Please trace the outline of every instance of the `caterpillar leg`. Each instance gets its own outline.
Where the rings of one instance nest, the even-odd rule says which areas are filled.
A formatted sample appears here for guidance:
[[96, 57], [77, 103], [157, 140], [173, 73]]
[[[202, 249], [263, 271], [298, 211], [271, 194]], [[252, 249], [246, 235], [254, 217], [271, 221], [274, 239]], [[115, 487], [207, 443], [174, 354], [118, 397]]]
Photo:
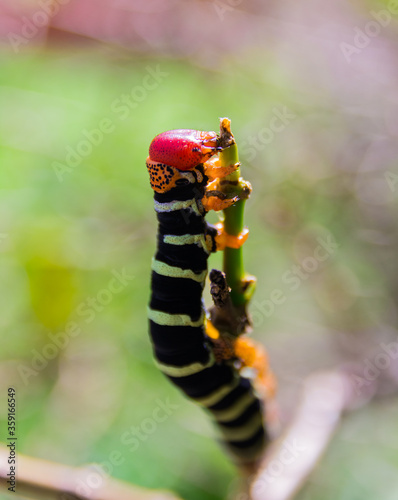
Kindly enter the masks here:
[[217, 250], [223, 250], [227, 247], [237, 249], [241, 247], [245, 242], [249, 236], [249, 232], [248, 228], [244, 228], [242, 232], [235, 236], [234, 235], [230, 235], [225, 232], [223, 223], [221, 222], [215, 225], [217, 230], [217, 234], [215, 237], [216, 246]]
[[[230, 181], [223, 178], [228, 174], [230, 166], [224, 169], [224, 176], [216, 178], [207, 184], [204, 196], [202, 200], [203, 205], [207, 211], [213, 210], [218, 211], [228, 208], [238, 201], [246, 199], [249, 197], [252, 190], [251, 184], [241, 178], [236, 181]], [[228, 186], [227, 195], [224, 188]]]
[[242, 368], [252, 368], [256, 373], [255, 381], [258, 386], [259, 392], [263, 393], [267, 399], [273, 398], [275, 396], [276, 388], [276, 379], [269, 366], [268, 356], [263, 346], [256, 342], [250, 339], [241, 337], [236, 340], [235, 347], [235, 353], [242, 363]]
[[276, 392], [276, 379], [270, 368], [267, 353], [264, 347], [259, 343], [246, 337], [241, 337], [235, 338], [220, 333], [214, 326], [209, 319], [206, 323], [206, 334], [211, 340], [213, 347], [213, 351], [218, 362], [224, 360], [239, 359], [241, 363], [241, 368], [251, 368], [255, 373], [255, 380], [259, 390], [265, 396], [267, 400], [274, 397]]
[[209, 179], [210, 183], [211, 182], [216, 179], [222, 178], [232, 173], [237, 170], [241, 163], [238, 163], [224, 167], [222, 166], [218, 157], [214, 157], [204, 163], [204, 168], [205, 174]]
[[205, 328], [206, 334], [208, 337], [214, 340], [218, 339], [220, 337], [220, 333], [219, 332], [214, 326], [210, 320], [208, 320], [207, 319]]
[[277, 385], [276, 379], [270, 368], [266, 351], [262, 345], [250, 339], [239, 337], [235, 344], [235, 354], [240, 360], [242, 365], [240, 370], [249, 369], [254, 371], [254, 375], [253, 384], [261, 398], [266, 401], [265, 412], [265, 420], [267, 423], [267, 427], [270, 434], [275, 436], [280, 432], [279, 411], [275, 396]]
[[204, 197], [202, 199], [202, 203], [207, 213], [211, 210], [218, 211], [227, 209], [239, 200], [239, 196], [235, 195], [236, 196], [229, 197], [224, 193], [220, 189], [220, 179], [215, 179], [207, 185]]

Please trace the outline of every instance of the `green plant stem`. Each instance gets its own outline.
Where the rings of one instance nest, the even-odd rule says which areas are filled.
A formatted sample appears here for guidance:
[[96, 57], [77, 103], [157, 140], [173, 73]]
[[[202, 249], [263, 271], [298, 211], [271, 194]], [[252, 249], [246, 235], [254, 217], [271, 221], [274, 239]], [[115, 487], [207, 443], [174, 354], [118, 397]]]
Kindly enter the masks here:
[[[247, 301], [243, 287], [243, 281], [246, 275], [244, 269], [242, 248], [236, 249], [227, 247], [224, 251], [223, 260], [223, 266], [226, 276], [227, 282], [231, 289], [231, 299], [234, 306], [244, 306]], [[240, 200], [232, 206], [224, 210], [224, 229], [226, 233], [235, 236], [239, 235], [242, 231], [244, 227], [244, 210], [245, 200]], [[236, 142], [220, 153], [220, 158], [221, 166], [225, 167], [239, 162], [238, 150]], [[238, 192], [241, 186], [240, 167], [234, 172], [225, 178], [225, 180], [239, 183], [231, 189]]]

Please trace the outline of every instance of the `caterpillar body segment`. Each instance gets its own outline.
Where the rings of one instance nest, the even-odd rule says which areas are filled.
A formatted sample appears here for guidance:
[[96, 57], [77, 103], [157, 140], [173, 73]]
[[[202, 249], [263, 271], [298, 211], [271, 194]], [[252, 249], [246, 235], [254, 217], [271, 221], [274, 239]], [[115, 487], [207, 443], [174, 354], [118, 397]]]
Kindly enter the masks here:
[[[206, 319], [202, 296], [207, 274], [207, 262], [209, 255], [220, 247], [219, 241], [222, 228], [209, 226], [204, 219], [208, 208], [204, 202], [209, 178], [206, 173], [206, 161], [218, 151], [217, 135], [213, 132], [203, 132], [178, 130], [162, 133], [151, 144], [147, 165], [153, 190], [158, 223], [157, 248], [152, 264], [151, 293], [149, 312], [150, 333], [155, 357], [159, 369], [190, 398], [210, 412], [217, 424], [221, 439], [237, 462], [252, 463], [258, 458], [268, 438], [263, 424], [261, 400], [257, 396], [249, 379], [243, 377], [237, 372], [232, 359], [221, 359], [216, 356], [213, 345], [205, 332]], [[214, 160], [208, 170], [222, 178], [222, 172]]]

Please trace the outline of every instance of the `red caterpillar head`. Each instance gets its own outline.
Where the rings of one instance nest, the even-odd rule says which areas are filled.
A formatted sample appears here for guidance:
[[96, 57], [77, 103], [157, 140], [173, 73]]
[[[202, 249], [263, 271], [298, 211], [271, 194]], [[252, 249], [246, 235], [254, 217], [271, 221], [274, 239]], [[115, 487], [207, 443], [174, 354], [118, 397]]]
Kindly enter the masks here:
[[182, 172], [193, 169], [199, 164], [203, 163], [216, 153], [221, 148], [218, 148], [218, 138], [216, 132], [208, 132], [186, 129], [178, 129], [164, 132], [155, 137], [151, 143], [147, 160], [147, 165], [150, 175], [151, 185], [154, 190], [158, 192], [165, 192], [174, 187], [179, 179], [185, 177]]
[[214, 132], [207, 132], [185, 129], [179, 129], [164, 132], [156, 136], [151, 143], [149, 150], [149, 156], [150, 160], [162, 163], [176, 168], [183, 171], [192, 169], [199, 164], [205, 161], [217, 152], [217, 134]]

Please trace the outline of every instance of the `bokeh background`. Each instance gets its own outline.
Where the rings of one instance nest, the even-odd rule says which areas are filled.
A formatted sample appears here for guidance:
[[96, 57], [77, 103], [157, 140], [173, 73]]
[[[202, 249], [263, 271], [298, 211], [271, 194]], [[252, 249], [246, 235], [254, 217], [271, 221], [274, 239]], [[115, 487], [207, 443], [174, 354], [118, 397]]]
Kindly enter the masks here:
[[[204, 413], [182, 397], [154, 367], [147, 331], [146, 307], [149, 295], [150, 260], [155, 248], [156, 224], [145, 161], [151, 138], [166, 129], [187, 128], [218, 131], [218, 117], [229, 116], [240, 151], [243, 173], [255, 188], [245, 215], [252, 234], [244, 248], [247, 267], [259, 280], [252, 306], [254, 337], [266, 344], [279, 384], [278, 398], [282, 424], [288, 423], [298, 402], [304, 377], [312, 371], [354, 365], [361, 382], [353, 378], [354, 387], [363, 399], [363, 405], [348, 416], [297, 500], [392, 500], [398, 497], [398, 403], [394, 395], [397, 378], [391, 353], [386, 359], [381, 344], [397, 340], [397, 310], [398, 92], [398, 7], [397, 2], [305, 0], [301, 1], [217, 0], [185, 2], [181, 0], [0, 0], [0, 260], [1, 287], [0, 412], [1, 440], [5, 439], [7, 386], [17, 389], [19, 451], [66, 464], [101, 463], [112, 476], [149, 488], [169, 488], [186, 498], [215, 500], [232, 494], [236, 486], [236, 471], [212, 438], [213, 429]], [[382, 396], [367, 404], [372, 376]], [[220, 268], [220, 256], [213, 256], [209, 265]]]

